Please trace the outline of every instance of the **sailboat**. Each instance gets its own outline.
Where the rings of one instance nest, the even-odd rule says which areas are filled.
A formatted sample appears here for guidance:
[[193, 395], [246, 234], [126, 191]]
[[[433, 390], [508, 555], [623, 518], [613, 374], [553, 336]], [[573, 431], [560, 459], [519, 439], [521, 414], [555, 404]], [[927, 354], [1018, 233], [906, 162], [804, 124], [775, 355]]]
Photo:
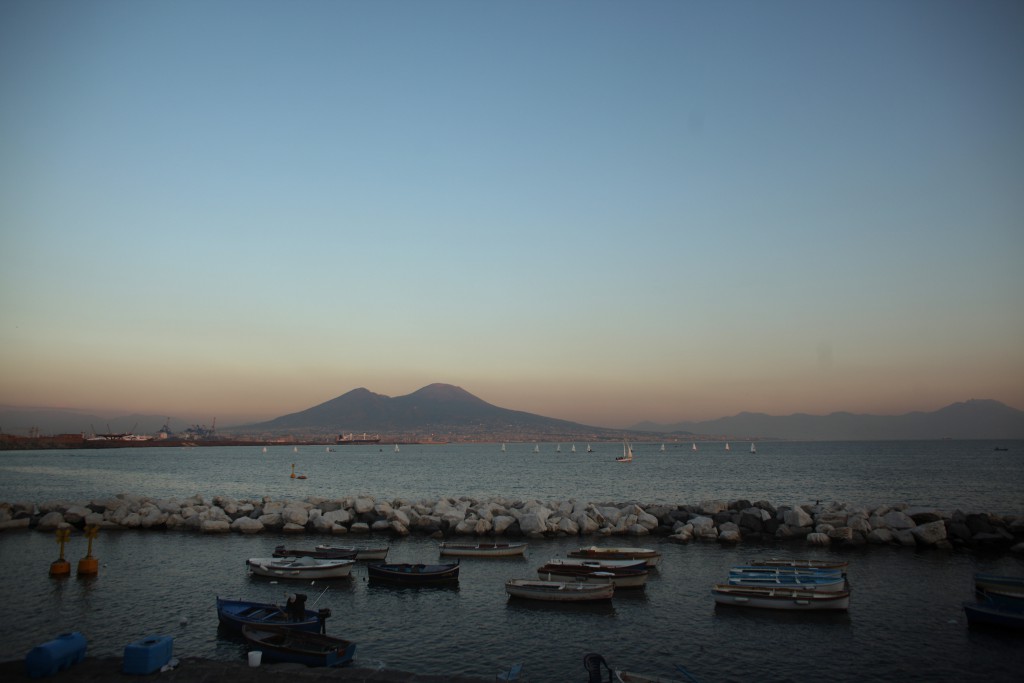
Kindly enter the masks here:
[[396, 443], [394, 447], [394, 452], [400, 452], [399, 445]]
[[296, 453], [298, 453], [297, 445], [293, 447], [293, 452]]
[[586, 452], [590, 453], [594, 451], [593, 450], [589, 443], [588, 443]]
[[697, 451], [698, 449], [695, 443], [696, 442], [692, 443], [692, 451]]
[[267, 453], [267, 448], [264, 446], [262, 449], [263, 454], [264, 453]]
[[730, 450], [730, 446], [728, 442], [726, 442], [725, 445], [725, 450], [728, 451]]
[[539, 453], [539, 445], [535, 445], [533, 453]]
[[506, 452], [506, 446], [503, 442], [501, 446], [501, 451], [504, 452]]
[[623, 456], [616, 458], [616, 462], [632, 462], [633, 458], [633, 452], [631, 447], [628, 443], [624, 441], [623, 446]]
[[557, 446], [556, 444], [556, 452], [561, 452], [561, 448], [559, 443]]
[[752, 441], [750, 451], [752, 453], [756, 453], [756, 446]]
[[574, 443], [571, 448], [571, 452], [575, 453], [576, 452], [576, 448]]
[[662, 452], [665, 452], [665, 446], [663, 443], [660, 448], [661, 453]]

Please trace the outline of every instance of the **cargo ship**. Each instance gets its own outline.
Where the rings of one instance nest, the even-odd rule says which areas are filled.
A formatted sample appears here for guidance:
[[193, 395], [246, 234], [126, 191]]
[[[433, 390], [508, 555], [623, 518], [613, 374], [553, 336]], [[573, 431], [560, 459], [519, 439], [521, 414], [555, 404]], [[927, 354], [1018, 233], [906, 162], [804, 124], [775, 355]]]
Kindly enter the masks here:
[[379, 434], [369, 435], [371, 434], [363, 433], [360, 437], [352, 433], [348, 434], [340, 434], [337, 438], [336, 443], [342, 445], [356, 445], [377, 444], [382, 440]]

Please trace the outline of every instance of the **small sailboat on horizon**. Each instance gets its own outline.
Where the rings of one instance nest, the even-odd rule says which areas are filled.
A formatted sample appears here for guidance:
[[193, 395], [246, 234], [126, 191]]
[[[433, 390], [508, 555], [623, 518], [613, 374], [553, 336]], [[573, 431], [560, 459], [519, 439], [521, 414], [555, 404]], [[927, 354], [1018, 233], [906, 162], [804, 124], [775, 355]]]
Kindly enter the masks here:
[[539, 445], [535, 445], [533, 452], [535, 453], [539, 453], [540, 452], [539, 447]]
[[661, 443], [660, 452], [665, 452], [665, 445]]
[[692, 451], [696, 452], [698, 449], [695, 442], [693, 443], [692, 444]]
[[633, 453], [630, 443], [623, 441], [623, 456], [616, 458], [617, 462], [633, 462]]
[[590, 444], [588, 443], [587, 447], [586, 452], [590, 453], [594, 451], [593, 450]]
[[730, 446], [728, 442], [726, 442], [725, 445], [725, 450], [728, 451], [730, 450]]
[[756, 446], [752, 441], [750, 449], [750, 453], [756, 453]]
[[399, 445], [396, 443], [394, 446], [394, 452], [400, 452]]

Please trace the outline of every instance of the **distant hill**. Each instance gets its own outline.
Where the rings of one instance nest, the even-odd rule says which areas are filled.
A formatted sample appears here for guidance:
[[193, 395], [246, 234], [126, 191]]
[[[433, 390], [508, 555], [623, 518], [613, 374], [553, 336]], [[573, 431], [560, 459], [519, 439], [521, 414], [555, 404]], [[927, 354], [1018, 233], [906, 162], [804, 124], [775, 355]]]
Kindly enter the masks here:
[[376, 433], [393, 437], [418, 435], [423, 438], [433, 435], [445, 438], [468, 438], [493, 435], [507, 439], [542, 437], [553, 439], [588, 435], [598, 438], [621, 438], [623, 431], [605, 429], [494, 406], [456, 386], [435, 383], [404, 396], [390, 397], [359, 388], [311, 408], [260, 423], [232, 428], [223, 431], [253, 436], [286, 434], [333, 435], [345, 433]]
[[932, 412], [913, 412], [896, 416], [884, 416], [838, 412], [826, 415], [795, 414], [782, 416], [743, 412], [734, 416], [707, 421], [660, 424], [646, 422], [634, 425], [632, 430], [665, 433], [688, 431], [703, 434], [719, 434], [734, 437], [757, 437], [802, 440], [883, 440], [952, 438], [957, 439], [1024, 439], [1024, 412], [994, 400], [972, 400], [956, 403]]
[[[156, 434], [168, 421], [168, 416], [137, 414], [113, 416], [99, 415], [81, 410], [45, 408], [25, 408], [6, 406], [0, 406], [0, 432], [22, 436], [28, 436], [34, 429], [44, 436], [65, 433], [83, 433], [87, 435], [109, 432], [133, 432], [137, 434]], [[168, 425], [175, 431], [182, 431], [197, 423], [172, 417]]]

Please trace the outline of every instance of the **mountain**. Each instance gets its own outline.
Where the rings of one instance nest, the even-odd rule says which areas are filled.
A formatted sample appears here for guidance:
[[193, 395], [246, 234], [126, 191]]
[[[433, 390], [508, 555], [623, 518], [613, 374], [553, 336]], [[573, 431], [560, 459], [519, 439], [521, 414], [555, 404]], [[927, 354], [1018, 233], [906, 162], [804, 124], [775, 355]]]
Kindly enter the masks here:
[[757, 437], [802, 440], [884, 440], [952, 438], [959, 439], [1024, 439], [1024, 412], [994, 400], [971, 399], [965, 402], [955, 403], [932, 412], [915, 412], [894, 416], [884, 416], [837, 412], [826, 415], [793, 414], [786, 416], [774, 416], [761, 413], [744, 413], [708, 421], [661, 424], [646, 422], [632, 426], [633, 431], [668, 432], [688, 431], [703, 434], [719, 434], [733, 437]]
[[391, 437], [424, 437], [431, 435], [447, 438], [471, 438], [475, 436], [513, 439], [543, 436], [551, 439], [589, 436], [608, 438], [621, 438], [622, 430], [610, 430], [498, 407], [484, 401], [459, 387], [446, 384], [431, 384], [405, 396], [390, 397], [359, 388], [306, 410], [282, 416], [269, 421], [229, 429], [223, 431], [253, 436], [287, 434], [326, 435], [346, 433], [377, 433]]

